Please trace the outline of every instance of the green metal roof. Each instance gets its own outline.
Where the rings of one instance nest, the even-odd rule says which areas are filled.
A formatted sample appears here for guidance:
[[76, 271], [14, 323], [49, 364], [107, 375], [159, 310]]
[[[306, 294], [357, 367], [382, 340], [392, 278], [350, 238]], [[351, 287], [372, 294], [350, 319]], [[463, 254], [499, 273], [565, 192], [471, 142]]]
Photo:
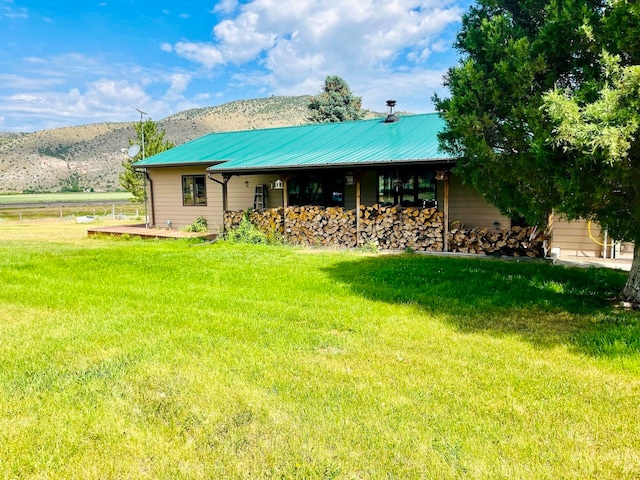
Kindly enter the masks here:
[[209, 165], [208, 171], [222, 173], [236, 173], [303, 168], [341, 166], [363, 166], [368, 164], [405, 163], [420, 161], [443, 161], [451, 158], [438, 149], [437, 133], [444, 128], [444, 122], [437, 113], [398, 117], [399, 121], [387, 124], [381, 119], [319, 124], [245, 131], [213, 133], [137, 162], [135, 167], [156, 167], [201, 164]]

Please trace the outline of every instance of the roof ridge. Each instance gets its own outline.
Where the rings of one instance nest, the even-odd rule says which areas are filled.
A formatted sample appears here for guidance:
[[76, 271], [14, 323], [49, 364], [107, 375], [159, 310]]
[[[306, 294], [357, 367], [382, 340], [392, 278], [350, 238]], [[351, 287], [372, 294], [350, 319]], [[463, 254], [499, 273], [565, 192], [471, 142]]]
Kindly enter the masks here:
[[[293, 125], [275, 126], [259, 128], [221, 131], [211, 132], [203, 136], [219, 134], [239, 133], [259, 131], [282, 130], [296, 128], [314, 127], [333, 126], [357, 123], [376, 122], [384, 123], [385, 116], [372, 118], [351, 120], [336, 122], [309, 123], [297, 125]], [[439, 115], [439, 112], [425, 112], [427, 113], [405, 114], [397, 114], [398, 120], [409, 117], [428, 116]]]

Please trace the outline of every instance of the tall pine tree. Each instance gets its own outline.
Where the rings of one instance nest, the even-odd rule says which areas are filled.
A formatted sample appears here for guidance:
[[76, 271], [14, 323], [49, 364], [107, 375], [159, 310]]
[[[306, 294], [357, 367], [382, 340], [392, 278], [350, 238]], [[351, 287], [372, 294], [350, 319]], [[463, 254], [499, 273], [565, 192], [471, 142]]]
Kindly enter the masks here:
[[362, 103], [362, 98], [353, 95], [349, 86], [343, 79], [337, 76], [327, 76], [324, 83], [322, 91], [312, 99], [309, 105], [309, 120], [314, 123], [340, 122], [345, 121], [362, 119], [364, 116], [364, 112], [361, 107]]
[[128, 140], [130, 146], [136, 144], [142, 146], [144, 141], [144, 153], [141, 148], [137, 155], [122, 162], [123, 170], [119, 176], [119, 183], [123, 188], [132, 193], [132, 201], [138, 203], [144, 202], [144, 174], [134, 170], [133, 165], [136, 162], [142, 160], [143, 153], [146, 158], [174, 147], [175, 143], [164, 140], [165, 130], [158, 131], [157, 124], [150, 119], [143, 122], [136, 122], [134, 126], [137, 138]]
[[[571, 2], [556, 0], [481, 0], [464, 15], [455, 46], [461, 54], [461, 64], [450, 69], [444, 81], [451, 94], [449, 98], [434, 98], [437, 109], [446, 121], [446, 127], [440, 137], [442, 147], [458, 159], [457, 172], [505, 214], [525, 216], [529, 222], [543, 225], [552, 209], [571, 219], [583, 218], [596, 221], [617, 239], [635, 241], [636, 248], [633, 269], [622, 296], [640, 303], [639, 255], [640, 237], [640, 170], [636, 130], [640, 119], [629, 90], [638, 61], [640, 33], [638, 7], [628, 0], [578, 0]], [[589, 127], [595, 135], [582, 135]], [[611, 98], [616, 90], [617, 100]]]

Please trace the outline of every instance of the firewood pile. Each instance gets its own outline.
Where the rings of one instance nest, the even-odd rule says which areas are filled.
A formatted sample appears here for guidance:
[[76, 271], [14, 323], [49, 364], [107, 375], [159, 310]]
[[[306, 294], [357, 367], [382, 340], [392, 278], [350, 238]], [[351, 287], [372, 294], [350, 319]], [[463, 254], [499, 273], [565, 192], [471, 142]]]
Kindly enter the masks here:
[[544, 235], [540, 234], [535, 228], [515, 226], [509, 229], [492, 229], [484, 228], [462, 229], [454, 229], [449, 232], [449, 251], [454, 252], [493, 255], [498, 255], [535, 258], [544, 256]]
[[283, 208], [273, 208], [260, 211], [255, 211], [251, 210], [247, 211], [227, 211], [224, 215], [224, 221], [226, 228], [231, 229], [237, 228], [242, 221], [245, 214], [248, 214], [250, 222], [263, 232], [268, 234], [276, 232], [278, 233], [282, 233], [282, 228]]
[[[356, 247], [356, 223], [355, 210], [347, 210], [341, 207], [296, 206], [285, 209], [277, 208], [248, 212], [249, 220], [265, 233], [277, 232], [283, 234], [288, 243], [304, 245]], [[442, 214], [435, 209], [406, 208], [399, 206], [389, 207], [374, 205], [361, 207], [360, 212], [359, 245], [373, 244], [382, 249], [402, 249], [409, 248], [422, 251], [443, 251], [443, 233]], [[225, 212], [225, 224], [229, 229], [239, 226], [245, 212]]]
[[352, 247], [356, 246], [355, 227], [355, 210], [346, 210], [341, 207], [296, 206], [287, 208], [285, 214], [284, 234], [287, 242], [298, 245], [339, 246]]
[[[373, 205], [360, 207], [359, 240], [356, 244], [356, 223], [355, 210], [347, 210], [341, 207], [300, 206], [284, 208], [273, 208], [260, 211], [238, 212], [225, 212], [225, 222], [226, 228], [236, 228], [241, 222], [244, 215], [248, 214], [249, 220], [263, 232], [269, 234], [282, 234], [287, 243], [299, 245], [353, 247], [357, 245], [374, 245], [381, 249], [427, 251], [440, 252], [444, 250], [443, 240], [444, 234], [443, 214], [434, 208], [422, 208]], [[536, 257], [544, 256], [544, 237], [534, 229], [515, 226], [511, 229], [479, 228], [466, 229], [462, 228], [451, 229], [448, 236], [449, 251], [476, 254]]]
[[398, 249], [403, 250], [408, 248], [418, 251], [433, 251], [438, 252], [443, 250], [443, 214], [434, 208], [421, 208], [396, 206], [388, 207], [379, 205], [361, 206], [360, 225], [360, 242], [365, 245], [372, 242], [382, 249]]

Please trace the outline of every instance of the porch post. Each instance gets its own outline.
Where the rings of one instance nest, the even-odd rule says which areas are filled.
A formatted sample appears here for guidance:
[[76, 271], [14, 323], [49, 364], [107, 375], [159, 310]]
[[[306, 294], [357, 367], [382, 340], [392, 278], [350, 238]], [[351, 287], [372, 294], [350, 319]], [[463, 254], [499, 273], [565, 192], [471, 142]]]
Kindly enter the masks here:
[[360, 217], [361, 195], [361, 179], [364, 172], [357, 171], [359, 172], [355, 172], [355, 183], [356, 211], [356, 248], [360, 243]]
[[283, 214], [282, 218], [283, 232], [283, 237], [286, 238], [286, 211], [289, 205], [288, 181], [291, 176], [290, 174], [285, 174], [280, 176], [283, 182]]
[[288, 208], [289, 199], [288, 190], [288, 183], [289, 175], [285, 175], [281, 178], [283, 178], [283, 207], [284, 209]]
[[223, 176], [222, 189], [222, 193], [223, 219], [224, 221], [224, 215], [228, 210], [228, 190], [227, 186], [229, 179], [230, 181], [231, 175], [229, 174], [224, 174]]
[[220, 181], [213, 177], [211, 173], [208, 174], [209, 179], [221, 185], [222, 187], [222, 212], [223, 228], [223, 232], [226, 231], [225, 214], [228, 209], [228, 191], [227, 186], [228, 182], [232, 176], [231, 174], [222, 174], [223, 181]]
[[444, 230], [443, 249], [444, 253], [449, 251], [448, 235], [449, 233], [449, 172], [444, 172], [444, 191], [443, 214]]

